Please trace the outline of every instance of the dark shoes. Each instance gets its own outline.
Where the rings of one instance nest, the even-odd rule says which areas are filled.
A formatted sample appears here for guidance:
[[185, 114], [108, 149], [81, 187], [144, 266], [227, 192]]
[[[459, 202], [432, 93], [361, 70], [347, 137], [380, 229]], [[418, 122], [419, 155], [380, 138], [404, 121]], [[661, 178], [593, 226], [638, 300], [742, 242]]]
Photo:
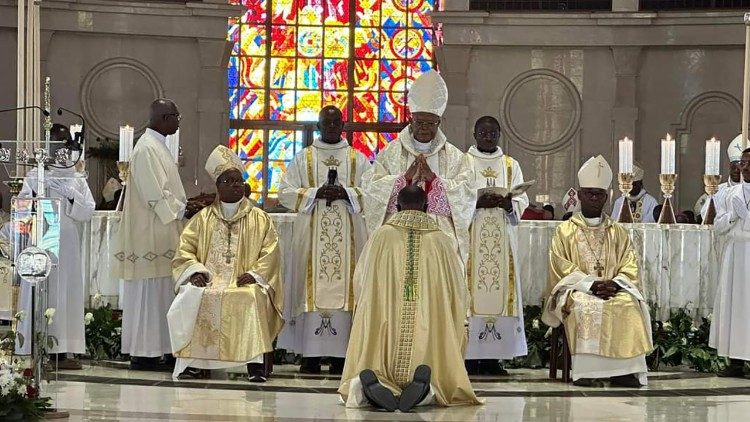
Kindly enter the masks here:
[[418, 404], [426, 398], [430, 390], [431, 370], [429, 366], [425, 365], [421, 365], [416, 368], [413, 380], [403, 391], [399, 399], [399, 410], [402, 412], [409, 412]]
[[255, 383], [265, 383], [267, 380], [266, 372], [263, 363], [247, 363], [248, 379], [249, 381]]
[[489, 375], [496, 376], [504, 376], [509, 374], [502, 366], [499, 360], [481, 360], [479, 366], [479, 372]]
[[300, 373], [305, 374], [321, 374], [321, 362], [320, 364], [321, 358], [319, 357], [303, 357], [301, 361]]
[[130, 361], [130, 370], [150, 371], [169, 372], [174, 371], [174, 360], [163, 360], [160, 358], [153, 358], [137, 357], [131, 356]]
[[374, 406], [392, 413], [399, 407], [396, 399], [392, 392], [380, 383], [375, 374], [372, 370], [367, 369], [361, 372], [359, 376], [362, 384], [364, 394], [368, 401]]
[[727, 367], [717, 373], [718, 377], [726, 377], [741, 378], [745, 377], [744, 365], [744, 361], [732, 359]]
[[610, 380], [612, 386], [616, 386], [630, 388], [639, 388], [643, 387], [639, 380], [635, 374], [626, 375], [611, 377]]
[[343, 372], [345, 362], [345, 358], [330, 358], [329, 374], [334, 375], [341, 375]]

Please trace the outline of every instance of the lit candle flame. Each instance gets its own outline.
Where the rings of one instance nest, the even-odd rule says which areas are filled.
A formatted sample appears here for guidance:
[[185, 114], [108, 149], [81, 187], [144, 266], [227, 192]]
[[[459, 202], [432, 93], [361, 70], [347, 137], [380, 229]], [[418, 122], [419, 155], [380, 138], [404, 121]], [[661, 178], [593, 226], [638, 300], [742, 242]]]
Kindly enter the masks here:
[[668, 132], [666, 135], [666, 138], [664, 138], [668, 141], [672, 140], [671, 136]]

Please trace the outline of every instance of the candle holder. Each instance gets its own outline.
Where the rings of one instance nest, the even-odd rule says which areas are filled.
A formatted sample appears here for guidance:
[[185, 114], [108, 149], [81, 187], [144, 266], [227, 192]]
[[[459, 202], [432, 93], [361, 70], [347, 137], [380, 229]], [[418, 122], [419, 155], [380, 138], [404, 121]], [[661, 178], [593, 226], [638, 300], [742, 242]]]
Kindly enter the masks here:
[[675, 189], [675, 183], [677, 178], [677, 174], [660, 174], [659, 177], [661, 188], [664, 198], [663, 206], [660, 214], [658, 223], [663, 224], [675, 224], [676, 221], [671, 200], [672, 195]]
[[633, 175], [632, 173], [618, 173], [618, 186], [621, 193], [622, 193], [623, 199], [622, 205], [620, 210], [618, 222], [621, 223], [633, 223], [633, 218], [630, 205], [629, 194], [632, 189]]
[[117, 165], [119, 173], [119, 177], [121, 182], [122, 188], [118, 202], [116, 207], [116, 211], [122, 211], [124, 202], [125, 194], [127, 187], [127, 181], [129, 177], [129, 167], [130, 163], [127, 161], [118, 161]]
[[702, 224], [707, 225], [713, 225], [716, 215], [716, 211], [714, 199], [714, 195], [718, 192], [718, 186], [721, 179], [721, 175], [703, 175], [704, 189], [707, 195], [709, 195], [709, 203], [706, 215], [702, 223]]
[[16, 196], [19, 194], [23, 187], [23, 179], [19, 178], [15, 179], [7, 182], [6, 183], [12, 196]]

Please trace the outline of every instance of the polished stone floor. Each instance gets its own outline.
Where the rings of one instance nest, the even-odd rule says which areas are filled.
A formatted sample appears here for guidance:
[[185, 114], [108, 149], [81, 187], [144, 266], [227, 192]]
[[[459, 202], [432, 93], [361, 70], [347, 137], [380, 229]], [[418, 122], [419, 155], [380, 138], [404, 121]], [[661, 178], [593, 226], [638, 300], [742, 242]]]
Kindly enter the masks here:
[[496, 378], [474, 378], [473, 384], [478, 393], [486, 402], [484, 406], [453, 408], [431, 408], [408, 414], [391, 414], [372, 411], [347, 409], [341, 405], [335, 391], [339, 380], [329, 376], [299, 377], [291, 366], [275, 367], [276, 376], [267, 383], [259, 385], [221, 376], [211, 380], [172, 382], [170, 374], [138, 371], [87, 365], [82, 371], [61, 371], [46, 390], [58, 408], [70, 412], [71, 420], [114, 420], [147, 421], [175, 420], [190, 421], [398, 420], [481, 421], [741, 421], [750, 420], [750, 380], [718, 378], [690, 372], [677, 371], [652, 373], [647, 388], [636, 390], [610, 388], [590, 389], [549, 381], [544, 370], [512, 370], [511, 376]]

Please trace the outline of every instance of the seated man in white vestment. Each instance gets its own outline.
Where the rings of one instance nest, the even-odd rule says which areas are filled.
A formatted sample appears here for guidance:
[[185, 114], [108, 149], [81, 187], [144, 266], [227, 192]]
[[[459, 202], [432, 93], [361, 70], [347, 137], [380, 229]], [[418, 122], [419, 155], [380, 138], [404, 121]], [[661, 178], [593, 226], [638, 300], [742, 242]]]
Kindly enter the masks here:
[[162, 360], [171, 350], [166, 314], [174, 298], [171, 265], [182, 229], [187, 200], [176, 163], [166, 144], [166, 137], [175, 133], [179, 129], [180, 114], [175, 104], [171, 100], [160, 99], [151, 103], [149, 125], [134, 147], [131, 158], [115, 250], [117, 276], [124, 280], [121, 299], [122, 316], [122, 353], [130, 355], [130, 368], [138, 370], [171, 370], [173, 366], [171, 359]]
[[243, 164], [233, 152], [224, 146], [218, 146], [207, 159], [206, 170], [216, 182], [218, 197], [212, 205], [203, 209], [191, 219], [182, 232], [178, 249], [172, 265], [177, 295], [168, 313], [168, 320], [173, 351], [177, 360], [173, 374], [175, 378], [188, 368], [217, 369], [247, 365], [250, 382], [265, 382], [268, 375], [263, 368], [263, 354], [273, 350], [273, 342], [282, 327], [283, 292], [280, 275], [280, 252], [277, 233], [270, 217], [244, 197]]
[[342, 374], [351, 327], [351, 312], [354, 306], [353, 279], [354, 267], [368, 235], [363, 217], [363, 194], [360, 186], [362, 175], [369, 166], [368, 158], [350, 146], [342, 134], [344, 124], [342, 112], [334, 106], [326, 106], [319, 113], [318, 128], [321, 134], [312, 144], [298, 153], [283, 175], [280, 183], [279, 200], [284, 206], [297, 212], [293, 230], [294, 255], [288, 258], [291, 262], [290, 284], [286, 286], [288, 293], [286, 315], [287, 325], [279, 337], [278, 347], [303, 356], [299, 372], [317, 374], [321, 372], [321, 357], [330, 358], [329, 374]]
[[[633, 218], [633, 223], [652, 223], [656, 222], [653, 211], [656, 206], [659, 205], [657, 200], [644, 189], [643, 185], [644, 171], [640, 165], [636, 163], [633, 166], [633, 186], [628, 196], [629, 204]], [[622, 205], [625, 197], [621, 196], [615, 200], [612, 212], [612, 218], [618, 222]]]
[[469, 227], [475, 209], [476, 191], [473, 186], [471, 165], [467, 156], [448, 141], [440, 127], [441, 117], [447, 107], [448, 93], [447, 86], [438, 72], [432, 70], [423, 74], [413, 83], [408, 95], [408, 106], [411, 113], [411, 121], [387, 147], [379, 153], [374, 163], [362, 178], [362, 185], [365, 192], [365, 217], [368, 229], [371, 233], [387, 221], [390, 216], [396, 213], [397, 195], [403, 187], [414, 184], [423, 188], [428, 196], [427, 212], [436, 222], [442, 231], [456, 239], [463, 264], [467, 261], [469, 246]]
[[730, 364], [719, 376], [745, 377], [744, 366], [745, 361], [750, 361], [750, 333], [748, 329], [750, 293], [750, 148], [744, 150], [738, 164], [741, 171], [742, 181], [726, 189], [721, 201], [717, 203], [717, 215], [715, 223], [715, 231], [718, 237], [723, 237], [725, 244], [720, 268], [719, 287], [716, 294], [709, 340], [709, 345], [717, 349], [718, 355], [730, 358]]
[[611, 167], [601, 155], [589, 159], [578, 172], [581, 211], [557, 227], [550, 249], [550, 276], [542, 320], [551, 327], [564, 326], [572, 359], [572, 377], [575, 385], [588, 386], [600, 385], [601, 378], [608, 378], [613, 385], [637, 388], [647, 384], [647, 367], [645, 357], [653, 348], [649, 310], [638, 288], [638, 263], [628, 234], [624, 227], [614, 221], [602, 212], [607, 199], [612, 177]]
[[477, 207], [470, 230], [471, 246], [467, 270], [470, 298], [469, 317], [469, 340], [465, 358], [467, 370], [470, 375], [484, 374], [493, 375], [508, 374], [500, 365], [499, 359], [509, 359], [527, 354], [521, 293], [521, 280], [516, 259], [518, 255], [517, 246], [516, 226], [529, 202], [525, 192], [514, 197], [500, 195], [489, 190], [495, 188], [512, 188], [524, 182], [523, 174], [517, 161], [503, 152], [499, 145], [501, 133], [500, 125], [494, 117], [484, 115], [475, 122], [474, 137], [476, 143], [467, 153], [471, 160], [475, 186], [478, 192]]
[[[73, 168], [80, 155], [80, 148], [72, 138], [68, 128], [64, 125], [54, 124], [50, 132], [52, 142], [62, 141], [69, 154], [68, 163], [64, 166], [51, 167], [45, 173], [45, 192], [37, 193], [37, 169], [31, 170], [24, 180], [23, 188], [18, 196], [22, 198], [43, 197], [58, 198], [60, 202], [60, 227], [59, 266], [51, 271], [47, 307], [56, 309], [47, 334], [54, 337], [58, 340], [47, 351], [58, 356], [51, 356], [53, 366], [56, 362], [60, 369], [81, 369], [81, 363], [74, 359], [67, 359], [67, 353], [81, 354], [86, 353], [84, 314], [85, 291], [80, 243], [81, 224], [92, 219], [95, 203], [85, 178]], [[22, 280], [17, 309], [24, 310], [27, 316], [31, 314], [31, 285], [27, 282]], [[27, 339], [31, 338], [31, 317], [19, 322], [18, 331]], [[26, 355], [31, 354], [30, 341], [25, 341], [21, 347], [17, 347], [16, 353]], [[2, 231], [8, 236], [10, 227], [6, 225]]]

